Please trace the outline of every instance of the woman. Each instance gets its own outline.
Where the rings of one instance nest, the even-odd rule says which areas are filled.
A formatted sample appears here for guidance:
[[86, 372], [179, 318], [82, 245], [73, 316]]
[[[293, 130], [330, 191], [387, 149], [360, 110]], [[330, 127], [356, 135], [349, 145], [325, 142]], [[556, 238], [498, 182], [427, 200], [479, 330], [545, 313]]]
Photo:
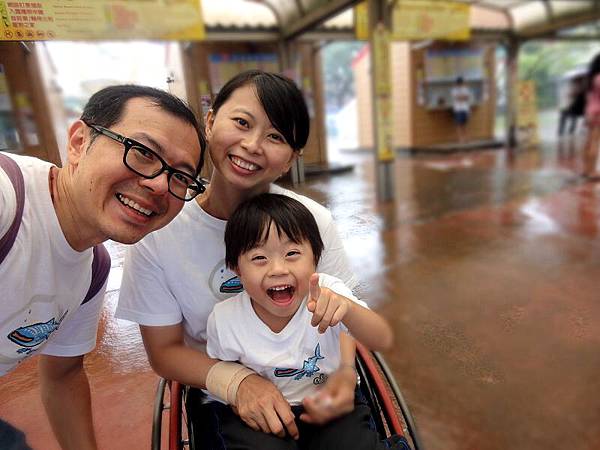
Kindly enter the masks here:
[[[281, 394], [269, 381], [240, 370], [238, 364], [218, 362], [205, 354], [206, 327], [207, 319], [215, 303], [242, 291], [241, 284], [235, 274], [226, 268], [223, 237], [227, 219], [243, 200], [264, 192], [282, 193], [300, 200], [315, 216], [325, 247], [317, 270], [340, 278], [351, 289], [357, 284], [352, 274], [330, 213], [316, 202], [276, 186], [272, 183], [288, 171], [307, 141], [309, 130], [309, 117], [302, 94], [292, 81], [282, 76], [260, 71], [249, 71], [237, 75], [222, 88], [206, 118], [206, 132], [210, 155], [214, 168], [207, 191], [194, 202], [189, 202], [172, 223], [129, 249], [125, 260], [124, 273], [117, 316], [139, 323], [145, 347], [152, 367], [162, 377], [200, 388], [205, 388], [232, 404], [243, 421], [254, 429], [283, 436], [287, 433], [297, 439], [298, 431], [290, 407]], [[315, 422], [326, 422], [330, 417], [352, 410], [356, 380], [353, 372], [340, 370], [331, 376], [323, 391], [331, 412], [307, 406], [307, 412]], [[206, 424], [207, 417], [198, 420]]]

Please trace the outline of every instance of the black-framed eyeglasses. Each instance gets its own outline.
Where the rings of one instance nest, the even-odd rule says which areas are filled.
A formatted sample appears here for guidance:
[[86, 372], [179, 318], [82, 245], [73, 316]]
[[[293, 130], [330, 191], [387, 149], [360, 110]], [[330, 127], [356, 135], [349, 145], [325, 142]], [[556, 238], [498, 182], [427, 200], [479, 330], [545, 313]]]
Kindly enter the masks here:
[[197, 178], [187, 173], [169, 166], [160, 155], [143, 144], [114, 132], [104, 127], [82, 121], [89, 127], [101, 134], [122, 144], [124, 148], [123, 162], [126, 167], [138, 175], [148, 179], [152, 179], [157, 177], [167, 171], [168, 188], [169, 192], [177, 198], [185, 201], [189, 201], [205, 191], [204, 181]]

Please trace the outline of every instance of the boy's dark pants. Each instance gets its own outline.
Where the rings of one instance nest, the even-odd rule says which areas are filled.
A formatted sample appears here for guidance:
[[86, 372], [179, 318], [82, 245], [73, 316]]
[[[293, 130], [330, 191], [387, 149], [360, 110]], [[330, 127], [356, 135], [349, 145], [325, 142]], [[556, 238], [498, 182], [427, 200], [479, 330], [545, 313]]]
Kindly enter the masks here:
[[378, 450], [388, 449], [411, 450], [404, 438], [397, 438], [387, 441], [380, 441], [371, 417], [370, 409], [362, 398], [362, 394], [358, 390], [354, 411], [325, 425], [313, 425], [302, 422], [299, 418], [304, 409], [300, 406], [292, 407], [301, 438], [297, 442], [289, 437], [284, 438], [251, 429], [235, 414], [229, 406], [216, 402], [209, 403], [201, 406], [193, 397], [196, 393], [192, 389], [188, 395], [188, 418], [194, 422], [194, 437], [202, 449], [211, 450], [364, 450]]

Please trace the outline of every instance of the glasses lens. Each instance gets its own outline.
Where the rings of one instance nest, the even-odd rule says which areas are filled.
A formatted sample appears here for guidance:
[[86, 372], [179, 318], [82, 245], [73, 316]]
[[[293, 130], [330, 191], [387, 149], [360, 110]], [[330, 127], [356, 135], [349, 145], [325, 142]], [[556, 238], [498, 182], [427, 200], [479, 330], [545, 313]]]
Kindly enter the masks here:
[[182, 200], [190, 200], [200, 193], [202, 192], [202, 187], [195, 178], [182, 172], [174, 172], [169, 180], [169, 191]]
[[155, 153], [146, 148], [136, 146], [132, 146], [126, 154], [126, 162], [129, 167], [143, 176], [151, 177], [162, 171], [162, 163]]

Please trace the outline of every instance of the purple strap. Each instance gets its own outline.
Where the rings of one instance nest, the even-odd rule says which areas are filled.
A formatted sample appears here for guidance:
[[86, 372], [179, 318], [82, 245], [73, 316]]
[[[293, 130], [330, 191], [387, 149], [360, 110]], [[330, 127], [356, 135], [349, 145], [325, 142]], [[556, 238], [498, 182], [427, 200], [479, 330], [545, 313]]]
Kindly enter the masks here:
[[92, 277], [89, 289], [82, 303], [83, 304], [91, 299], [100, 291], [109, 275], [111, 264], [110, 255], [102, 243], [93, 248]]
[[[15, 241], [21, 224], [24, 207], [25, 193], [24, 181], [22, 173], [19, 167], [14, 160], [0, 152], [0, 166], [8, 176], [12, 183], [16, 194], [17, 204], [17, 209], [15, 217], [9, 229], [6, 233], [0, 240], [0, 264], [2, 263], [12, 247]], [[111, 263], [110, 256], [104, 245], [100, 244], [93, 248], [92, 277], [91, 284], [82, 304], [88, 301], [98, 293], [104, 284], [109, 274]]]
[[0, 166], [8, 176], [12, 183], [15, 191], [17, 203], [17, 210], [13, 222], [8, 230], [0, 240], [0, 264], [1, 264], [9, 252], [13, 245], [19, 230], [23, 215], [25, 191], [23, 175], [19, 167], [14, 160], [0, 152]]

